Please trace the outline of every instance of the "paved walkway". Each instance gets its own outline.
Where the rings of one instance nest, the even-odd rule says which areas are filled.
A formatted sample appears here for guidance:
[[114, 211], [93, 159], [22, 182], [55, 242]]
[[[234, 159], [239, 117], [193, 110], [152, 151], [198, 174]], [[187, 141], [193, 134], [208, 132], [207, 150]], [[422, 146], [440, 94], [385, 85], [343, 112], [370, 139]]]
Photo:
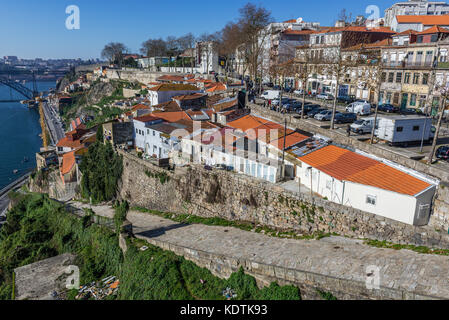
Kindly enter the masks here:
[[[367, 278], [366, 270], [368, 266], [376, 266], [380, 268], [380, 287], [404, 290], [418, 294], [449, 299], [449, 257], [434, 255], [425, 255], [406, 250], [394, 250], [377, 248], [365, 245], [360, 241], [337, 237], [309, 241], [305, 240], [281, 239], [244, 231], [239, 229], [200, 225], [184, 225], [153, 215], [132, 211], [128, 215], [128, 219], [133, 225], [134, 234], [138, 237], [144, 239], [152, 239], [211, 253], [223, 255], [239, 259], [247, 259], [254, 262], [305, 271], [365, 283]], [[105, 206], [91, 207], [97, 214], [112, 217], [113, 210]], [[76, 207], [90, 207], [75, 202]]]

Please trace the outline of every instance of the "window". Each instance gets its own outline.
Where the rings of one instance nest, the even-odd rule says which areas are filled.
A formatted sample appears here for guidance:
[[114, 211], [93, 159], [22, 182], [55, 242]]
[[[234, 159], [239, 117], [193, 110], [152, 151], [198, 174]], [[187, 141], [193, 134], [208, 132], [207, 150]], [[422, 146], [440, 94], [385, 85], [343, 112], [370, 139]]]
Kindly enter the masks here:
[[147, 134], [149, 135], [150, 134], [150, 130], [148, 128], [147, 130]]
[[375, 196], [367, 195], [366, 199], [366, 203], [370, 205], [376, 206], [377, 201], [377, 197]]
[[409, 84], [410, 82], [410, 73], [406, 72], [408, 73], [405, 73], [404, 82], [404, 84]]
[[417, 43], [423, 43], [423, 36], [418, 36], [417, 39]]
[[410, 106], [416, 106], [416, 102], [417, 96], [416, 94], [411, 94], [410, 102]]
[[386, 103], [389, 104], [391, 103], [392, 93], [388, 92], [387, 93]]
[[157, 135], [155, 134], [157, 133], [153, 130], [152, 134], [153, 132], [153, 136]]
[[420, 77], [419, 73], [414, 73], [413, 76], [413, 84], [418, 84], [419, 82], [419, 75]]
[[384, 82], [386, 81], [386, 72], [382, 72], [381, 77], [381, 81]]
[[394, 73], [389, 73], [388, 80], [389, 83], [392, 83], [394, 78]]
[[413, 131], [419, 131], [420, 130], [420, 126], [419, 125], [417, 126], [413, 126]]
[[393, 104], [399, 104], [399, 93], [394, 93], [393, 100]]
[[396, 131], [399, 132], [403, 132], [403, 127], [397, 127]]
[[431, 42], [437, 42], [438, 40], [438, 36], [439, 35], [435, 34], [431, 36]]
[[332, 180], [327, 180], [326, 183], [326, 189], [331, 190], [332, 190]]
[[425, 73], [424, 75], [423, 73], [422, 83], [423, 85], [427, 85], [428, 84], [429, 74]]
[[401, 83], [402, 81], [402, 72], [398, 72], [396, 75], [396, 83]]

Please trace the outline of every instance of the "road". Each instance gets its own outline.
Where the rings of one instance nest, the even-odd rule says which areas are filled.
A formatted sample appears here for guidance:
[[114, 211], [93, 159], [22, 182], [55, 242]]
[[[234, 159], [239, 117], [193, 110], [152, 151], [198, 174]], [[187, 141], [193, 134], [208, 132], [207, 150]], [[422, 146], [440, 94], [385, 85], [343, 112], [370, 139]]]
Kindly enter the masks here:
[[64, 131], [62, 127], [62, 123], [59, 119], [59, 117], [54, 109], [48, 103], [44, 103], [44, 114], [47, 128], [48, 128], [51, 138], [53, 146], [54, 144], [55, 146], [58, 142], [60, 140], [65, 136]]
[[27, 174], [21, 177], [4, 188], [0, 190], [0, 227], [3, 225], [4, 221], [2, 221], [6, 215], [6, 211], [9, 205], [10, 201], [8, 194], [10, 191], [15, 190], [21, 187], [27, 182], [30, 175], [30, 173]]
[[[378, 143], [377, 146], [403, 156], [417, 159], [427, 157], [431, 150], [431, 145], [427, 144], [424, 144], [422, 152], [419, 145], [404, 147], [392, 147], [385, 143]], [[437, 146], [449, 145], [449, 122], [445, 121], [442, 125]], [[319, 104], [324, 108], [332, 109], [333, 103], [332, 101], [328, 101], [306, 98], [305, 101], [315, 104]], [[330, 121], [322, 122], [312, 118], [305, 120], [317, 126], [325, 128], [330, 126]], [[357, 139], [369, 139], [370, 135], [368, 134], [361, 134], [351, 133], [351, 136]], [[434, 166], [449, 170], [449, 162], [440, 161]], [[345, 134], [348, 124], [335, 124], [335, 128]], [[378, 116], [383, 118], [397, 116], [397, 114], [391, 113], [379, 112]], [[286, 94], [283, 98], [291, 98], [302, 102], [302, 98], [295, 95]], [[345, 112], [345, 106], [341, 105], [337, 105], [337, 111]], [[366, 116], [358, 116], [359, 119], [370, 117], [373, 117], [373, 114]], [[262, 101], [258, 99], [259, 104]]]

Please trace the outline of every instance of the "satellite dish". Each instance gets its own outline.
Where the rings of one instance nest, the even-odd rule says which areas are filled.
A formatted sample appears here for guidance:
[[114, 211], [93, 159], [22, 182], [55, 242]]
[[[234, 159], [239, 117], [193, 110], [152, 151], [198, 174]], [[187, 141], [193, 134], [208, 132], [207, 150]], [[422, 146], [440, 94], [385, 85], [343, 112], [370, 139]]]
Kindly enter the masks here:
[[301, 23], [302, 23], [303, 19], [303, 18], [300, 17], [296, 20], [298, 24]]

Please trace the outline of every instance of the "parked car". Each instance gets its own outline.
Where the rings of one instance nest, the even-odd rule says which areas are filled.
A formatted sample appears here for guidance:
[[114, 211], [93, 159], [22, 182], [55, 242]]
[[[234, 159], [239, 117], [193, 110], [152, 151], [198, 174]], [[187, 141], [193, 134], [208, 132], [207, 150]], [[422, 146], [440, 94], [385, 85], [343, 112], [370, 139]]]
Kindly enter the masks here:
[[320, 108], [316, 108], [312, 110], [307, 113], [307, 117], [310, 118], [314, 118], [316, 114], [318, 114], [324, 111], [326, 111], [329, 109]]
[[281, 87], [278, 85], [274, 85], [273, 88], [273, 90], [281, 90]]
[[342, 123], [352, 123], [356, 121], [357, 119], [357, 114], [353, 113], [337, 113], [335, 116], [335, 123], [339, 124]]
[[382, 104], [378, 106], [378, 110], [383, 112], [392, 113], [397, 113], [399, 110], [399, 108], [390, 104]]
[[[350, 127], [352, 132], [354, 132], [358, 134], [362, 134], [371, 133], [373, 129], [374, 119], [375, 118], [365, 118], [367, 119], [363, 119], [355, 121]], [[379, 119], [376, 121], [379, 122]]]
[[369, 101], [362, 99], [358, 99], [353, 102], [357, 103], [370, 104]]
[[320, 94], [319, 94], [315, 97], [318, 99], [329, 100], [333, 100], [334, 98], [334, 96], [328, 93], [322, 93]]
[[439, 147], [436, 152], [436, 158], [439, 159], [449, 161], [449, 146], [441, 146], [443, 147]]
[[[283, 106], [288, 104], [292, 101], [288, 98], [282, 98], [282, 104]], [[279, 99], [276, 99], [272, 100], [272, 106], [278, 106], [280, 101]]]
[[302, 96], [303, 94], [303, 90], [301, 89], [297, 90], [295, 90], [292, 92], [296, 95], [298, 95]]
[[355, 102], [356, 99], [354, 95], [342, 95], [337, 97], [337, 101], [341, 103], [348, 104]]
[[410, 108], [400, 109], [400, 114], [405, 115], [416, 115], [417, 113], [416, 109]]
[[[305, 116], [306, 115], [310, 112], [316, 109], [322, 108], [320, 107], [322, 106], [315, 104], [308, 104], [306, 103], [304, 107]], [[297, 113], [301, 115], [302, 113], [302, 103], [296, 110]]]
[[358, 102], [354, 102], [346, 107], [346, 112], [355, 113], [362, 116], [365, 115], [369, 115], [371, 112], [371, 105], [369, 104]]
[[[327, 110], [320, 113], [316, 114], [314, 118], [319, 121], [330, 121], [332, 117], [332, 113], [334, 113], [330, 110]], [[335, 115], [339, 114], [338, 110]]]
[[262, 93], [261, 98], [266, 99], [264, 100], [269, 100], [278, 99], [280, 95], [280, 91], [276, 90], [268, 90]]

